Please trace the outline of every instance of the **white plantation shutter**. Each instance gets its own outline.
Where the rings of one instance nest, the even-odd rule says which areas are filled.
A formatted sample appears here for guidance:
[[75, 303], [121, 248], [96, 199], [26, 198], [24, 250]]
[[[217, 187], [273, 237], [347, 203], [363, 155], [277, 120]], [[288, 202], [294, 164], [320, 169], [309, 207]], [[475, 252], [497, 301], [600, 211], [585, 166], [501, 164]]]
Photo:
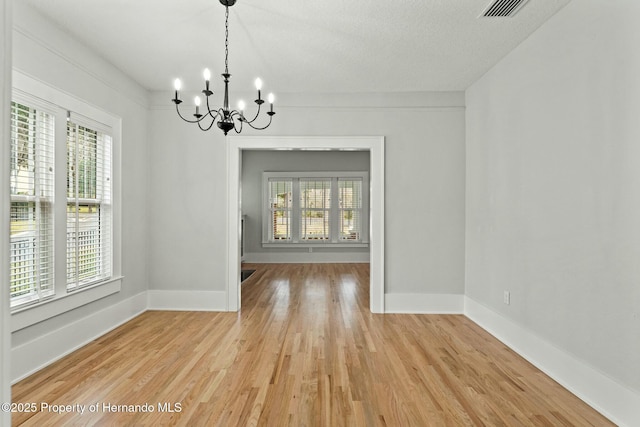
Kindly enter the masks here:
[[299, 182], [300, 190], [300, 241], [328, 241], [330, 237], [331, 203], [331, 179], [300, 178]]
[[339, 239], [342, 241], [361, 241], [363, 208], [362, 197], [362, 184], [363, 182], [361, 178], [338, 178], [339, 194]]
[[10, 189], [11, 208], [10, 215], [10, 304], [12, 308], [40, 301], [54, 294], [54, 217], [53, 213], [54, 185], [54, 175], [53, 171], [55, 130], [53, 115], [13, 101], [11, 107]]
[[269, 212], [269, 238], [273, 241], [291, 241], [292, 235], [292, 179], [269, 179], [269, 186], [268, 206]]
[[112, 272], [112, 217], [111, 194], [111, 136], [94, 125], [90, 124], [86, 126], [69, 120], [67, 126], [67, 290], [73, 290], [111, 278]]

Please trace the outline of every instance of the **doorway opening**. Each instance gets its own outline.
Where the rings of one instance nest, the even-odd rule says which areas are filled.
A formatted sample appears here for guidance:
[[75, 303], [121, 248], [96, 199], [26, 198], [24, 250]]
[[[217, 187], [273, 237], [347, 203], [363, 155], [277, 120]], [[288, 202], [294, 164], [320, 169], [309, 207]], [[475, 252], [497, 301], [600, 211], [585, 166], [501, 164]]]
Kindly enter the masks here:
[[370, 155], [369, 233], [370, 293], [370, 310], [374, 313], [384, 313], [384, 137], [237, 137], [228, 137], [227, 152], [228, 192], [228, 234], [227, 238], [228, 256], [227, 279], [227, 311], [238, 311], [241, 306], [241, 294], [240, 290], [241, 276], [241, 217], [242, 213], [241, 198], [242, 152], [246, 150], [296, 150], [319, 151], [333, 150], [338, 151], [368, 151]]

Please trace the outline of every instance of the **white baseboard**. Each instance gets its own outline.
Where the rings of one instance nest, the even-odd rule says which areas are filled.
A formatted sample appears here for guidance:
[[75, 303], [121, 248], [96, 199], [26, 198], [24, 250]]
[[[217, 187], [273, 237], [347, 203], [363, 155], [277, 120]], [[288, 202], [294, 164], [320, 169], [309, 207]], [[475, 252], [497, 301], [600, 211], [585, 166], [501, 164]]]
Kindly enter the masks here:
[[520, 325], [466, 296], [464, 302], [464, 314], [470, 319], [581, 399], [613, 422], [620, 426], [640, 426], [640, 394], [615, 381], [579, 359], [536, 335]]
[[264, 253], [259, 252], [257, 253], [245, 253], [243, 256], [243, 261], [249, 263], [339, 263], [368, 263], [370, 259], [369, 252], [347, 252], [341, 253], [319, 252], [302, 252], [272, 253], [274, 252]]
[[193, 290], [189, 291], [161, 290], [147, 290], [148, 300], [148, 310], [155, 310], [192, 311], [227, 311], [227, 294], [223, 291], [199, 291]]
[[385, 304], [384, 313], [391, 313], [416, 314], [462, 314], [464, 310], [464, 296], [460, 294], [423, 294], [401, 293], [390, 293], [385, 295]]
[[11, 378], [13, 384], [74, 351], [146, 311], [147, 307], [146, 291], [127, 299], [90, 315], [14, 348], [11, 351]]

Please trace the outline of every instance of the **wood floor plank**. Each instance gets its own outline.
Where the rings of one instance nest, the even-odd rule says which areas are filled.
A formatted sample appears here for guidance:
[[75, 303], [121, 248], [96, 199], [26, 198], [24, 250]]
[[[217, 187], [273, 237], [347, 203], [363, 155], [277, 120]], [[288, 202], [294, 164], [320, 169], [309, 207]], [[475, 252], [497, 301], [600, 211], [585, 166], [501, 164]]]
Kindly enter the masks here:
[[[242, 311], [233, 313], [149, 311], [13, 386], [14, 401], [59, 404], [100, 405], [95, 412], [55, 414], [47, 411], [14, 414], [13, 426], [125, 425], [144, 426], [236, 426], [572, 426], [605, 426], [614, 425], [463, 315], [379, 315], [369, 312], [369, 268], [367, 264], [248, 264], [255, 271], [242, 285]], [[154, 411], [128, 410], [124, 405], [151, 405]]]

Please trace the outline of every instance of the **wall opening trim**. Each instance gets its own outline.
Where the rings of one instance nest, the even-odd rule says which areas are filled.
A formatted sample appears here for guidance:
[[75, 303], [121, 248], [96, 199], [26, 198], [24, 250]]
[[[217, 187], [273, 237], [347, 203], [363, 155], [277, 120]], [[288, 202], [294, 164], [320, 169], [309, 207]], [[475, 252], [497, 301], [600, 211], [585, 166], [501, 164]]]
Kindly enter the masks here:
[[227, 204], [228, 208], [227, 227], [228, 232], [227, 241], [228, 255], [227, 278], [227, 311], [238, 311], [241, 307], [240, 228], [242, 210], [240, 192], [241, 188], [241, 163], [243, 150], [292, 150], [325, 151], [330, 150], [341, 151], [370, 151], [370, 157], [369, 239], [370, 255], [370, 310], [374, 313], [384, 313], [384, 136], [341, 137], [291, 136], [286, 137], [270, 136], [260, 136], [252, 137], [237, 136], [227, 138], [227, 175], [228, 187]]

